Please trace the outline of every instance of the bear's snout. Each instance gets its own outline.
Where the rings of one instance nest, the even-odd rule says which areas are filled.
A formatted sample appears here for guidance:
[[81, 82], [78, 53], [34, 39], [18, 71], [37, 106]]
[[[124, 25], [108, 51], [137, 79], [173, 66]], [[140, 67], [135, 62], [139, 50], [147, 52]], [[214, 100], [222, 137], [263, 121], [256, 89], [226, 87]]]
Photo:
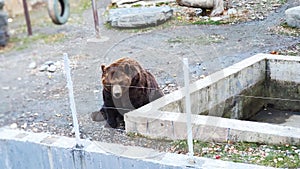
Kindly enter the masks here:
[[118, 99], [122, 97], [122, 89], [120, 85], [113, 85], [112, 90], [113, 97], [117, 98]]

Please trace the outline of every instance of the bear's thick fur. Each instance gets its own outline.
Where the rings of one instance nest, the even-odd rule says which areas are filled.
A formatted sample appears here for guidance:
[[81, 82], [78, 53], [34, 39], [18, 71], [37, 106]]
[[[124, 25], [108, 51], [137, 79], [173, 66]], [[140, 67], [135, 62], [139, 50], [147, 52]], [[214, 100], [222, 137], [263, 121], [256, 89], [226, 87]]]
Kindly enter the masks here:
[[142, 67], [137, 61], [131, 58], [126, 57], [118, 59], [111, 64], [107, 66], [101, 65], [102, 72], [103, 96], [104, 103], [99, 113], [93, 113], [92, 117], [94, 121], [100, 121], [105, 119], [107, 122], [107, 126], [114, 128], [118, 127], [118, 123], [123, 122], [123, 115], [128, 112], [132, 110], [136, 109], [142, 106], [163, 96], [163, 94], [158, 85], [153, 75]]

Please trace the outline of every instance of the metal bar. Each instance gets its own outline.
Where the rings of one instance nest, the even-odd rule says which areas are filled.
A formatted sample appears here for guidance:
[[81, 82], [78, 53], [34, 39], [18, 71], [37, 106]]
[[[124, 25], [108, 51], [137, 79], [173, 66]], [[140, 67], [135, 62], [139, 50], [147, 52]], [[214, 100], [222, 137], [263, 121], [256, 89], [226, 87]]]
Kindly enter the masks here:
[[96, 5], [95, 0], [91, 0], [92, 2], [92, 7], [94, 19], [95, 28], [96, 34], [96, 38], [100, 38], [100, 33], [99, 22], [97, 9]]
[[31, 36], [32, 34], [31, 24], [30, 20], [30, 16], [28, 10], [28, 8], [26, 0], [23, 0], [23, 5], [25, 18], [26, 22], [28, 35]]

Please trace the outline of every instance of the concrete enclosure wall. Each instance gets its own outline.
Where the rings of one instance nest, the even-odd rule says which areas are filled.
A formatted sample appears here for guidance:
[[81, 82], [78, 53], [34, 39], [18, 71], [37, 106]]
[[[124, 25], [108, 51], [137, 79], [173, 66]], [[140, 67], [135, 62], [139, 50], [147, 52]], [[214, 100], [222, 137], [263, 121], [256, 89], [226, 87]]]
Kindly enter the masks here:
[[299, 73], [300, 67], [300, 61], [299, 57], [281, 57], [279, 58], [277, 57], [273, 59], [272, 58], [268, 59], [268, 65], [271, 73], [270, 74], [270, 78], [273, 80], [285, 81], [290, 82], [300, 83], [300, 71]]
[[[191, 98], [191, 109], [193, 114], [202, 114], [215, 116], [222, 117], [225, 109], [226, 108], [225, 101], [239, 94], [244, 90], [249, 88], [256, 84], [265, 80], [266, 60], [257, 57], [253, 57], [245, 60], [227, 68], [217, 72], [205, 78], [194, 83], [190, 87], [193, 91], [190, 96]], [[163, 111], [180, 112], [185, 112], [185, 98], [183, 97], [176, 101], [170, 103], [164, 106], [159, 110]]]
[[270, 73], [268, 76], [270, 82], [268, 85], [268, 96], [272, 98], [280, 98], [277, 100], [269, 100], [266, 104], [271, 104], [274, 108], [282, 110], [290, 110], [300, 112], [300, 75], [300, 62], [299, 58], [293, 58], [286, 57], [288, 58], [284, 58], [268, 59], [268, 65]]
[[[262, 123], [223, 118], [219, 117], [223, 115], [226, 103], [224, 103], [227, 98], [232, 102], [235, 95], [239, 96], [240, 92], [260, 82], [264, 82], [266, 78], [270, 78], [278, 80], [299, 79], [299, 65], [300, 57], [279, 56], [264, 54], [259, 54], [242, 61], [234, 65], [201, 79], [190, 85], [192, 115], [193, 135], [195, 139], [207, 141], [209, 140], [222, 141], [233, 138], [239, 141], [260, 142], [276, 144], [287, 143], [300, 143], [300, 128], [291, 127]], [[134, 111], [125, 114], [126, 132], [136, 132], [150, 137], [159, 138], [184, 139], [187, 137], [186, 130], [186, 116], [184, 112], [184, 87]], [[256, 111], [251, 104], [247, 105], [254, 111], [247, 111], [240, 114], [233, 114], [231, 118], [239, 118], [245, 116], [250, 116], [250, 114]], [[209, 116], [196, 115], [206, 111]], [[233, 103], [232, 111], [240, 106]], [[263, 105], [266, 102], [258, 102]], [[283, 72], [279, 73], [282, 68]]]
[[[209, 115], [214, 116], [238, 119], [246, 119], [254, 115], [258, 111], [260, 110], [263, 105], [268, 104], [268, 101], [260, 99], [242, 97], [241, 95], [243, 91], [247, 90], [246, 95], [255, 96], [277, 97], [279, 98], [300, 99], [300, 97], [288, 97], [295, 93], [300, 93], [299, 83], [300, 85], [300, 72], [295, 70], [300, 70], [300, 65], [295, 57], [291, 59], [285, 58], [273, 58], [270, 57], [267, 59], [258, 58], [259, 61], [250, 58], [207, 77], [208, 79], [200, 80], [191, 85], [191, 89], [196, 86], [197, 90], [191, 93], [191, 108], [193, 114]], [[177, 112], [184, 113], [185, 111], [185, 98], [183, 97], [160, 108], [161, 111]], [[297, 90], [289, 92], [284, 95], [280, 94], [280, 92], [277, 93], [273, 90], [279, 90], [275, 83], [270, 86], [264, 86], [266, 82], [272, 80], [277, 82], [283, 81], [285, 86], [289, 85], [287, 82], [295, 82], [290, 84], [291, 87], [286, 88], [294, 88]], [[296, 104], [286, 104], [284, 109], [288, 109], [288, 107], [295, 107], [295, 110], [299, 110]], [[234, 106], [239, 106], [239, 113], [234, 112]], [[242, 105], [233, 105], [237, 101]], [[264, 91], [269, 89], [269, 93]]]
[[158, 152], [154, 150], [138, 147], [128, 146], [84, 140], [79, 141], [84, 145], [81, 149], [75, 148], [76, 143], [75, 138], [71, 138], [51, 135], [44, 133], [33, 133], [17, 130], [13, 130], [4, 128], [0, 128], [0, 168], [3, 169], [171, 169], [194, 168], [242, 168], [246, 169], [259, 168], [266, 168], [262, 166], [251, 165], [197, 157], [192, 158], [196, 163], [189, 163], [190, 157], [184, 155]]

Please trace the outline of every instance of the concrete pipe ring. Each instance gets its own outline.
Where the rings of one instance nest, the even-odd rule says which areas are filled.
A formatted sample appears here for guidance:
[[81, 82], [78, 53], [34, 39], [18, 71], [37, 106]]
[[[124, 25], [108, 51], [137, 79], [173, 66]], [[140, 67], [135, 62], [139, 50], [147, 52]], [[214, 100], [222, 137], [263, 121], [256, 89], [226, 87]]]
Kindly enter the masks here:
[[49, 15], [52, 20], [53, 23], [60, 25], [66, 23], [69, 17], [70, 13], [69, 0], [48, 0], [48, 11]]

